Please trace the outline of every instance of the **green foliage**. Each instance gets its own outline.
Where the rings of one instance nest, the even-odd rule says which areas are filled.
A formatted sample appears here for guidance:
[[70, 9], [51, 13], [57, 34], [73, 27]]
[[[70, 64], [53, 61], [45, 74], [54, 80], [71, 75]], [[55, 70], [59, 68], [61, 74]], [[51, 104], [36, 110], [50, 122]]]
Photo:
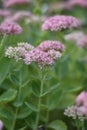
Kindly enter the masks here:
[[54, 130], [67, 130], [67, 126], [66, 125], [63, 121], [59, 120], [55, 120], [49, 124], [48, 127]]

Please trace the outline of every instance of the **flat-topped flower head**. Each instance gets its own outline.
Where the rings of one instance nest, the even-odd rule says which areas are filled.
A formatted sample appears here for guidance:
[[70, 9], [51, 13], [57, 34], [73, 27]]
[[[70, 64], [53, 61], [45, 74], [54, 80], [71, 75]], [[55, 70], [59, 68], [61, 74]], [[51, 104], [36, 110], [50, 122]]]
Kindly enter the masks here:
[[22, 27], [18, 24], [14, 22], [12, 22], [8, 21], [10, 22], [2, 22], [0, 26], [0, 33], [3, 34], [18, 34], [22, 32]]
[[46, 20], [44, 22], [44, 24], [43, 22], [41, 29], [42, 27], [42, 31], [49, 30], [54, 31], [58, 31], [66, 29], [70, 29], [80, 26], [80, 21], [76, 18], [72, 16], [62, 15], [56, 15], [52, 17], [50, 17]]
[[43, 51], [47, 52], [49, 50], [53, 50], [60, 51], [61, 52], [65, 50], [65, 45], [58, 41], [52, 40], [47, 40], [42, 42], [41, 41], [40, 45], [37, 46], [37, 48]]
[[3, 0], [3, 4], [5, 7], [9, 7], [16, 4], [21, 4], [28, 3], [30, 1], [28, 0]]

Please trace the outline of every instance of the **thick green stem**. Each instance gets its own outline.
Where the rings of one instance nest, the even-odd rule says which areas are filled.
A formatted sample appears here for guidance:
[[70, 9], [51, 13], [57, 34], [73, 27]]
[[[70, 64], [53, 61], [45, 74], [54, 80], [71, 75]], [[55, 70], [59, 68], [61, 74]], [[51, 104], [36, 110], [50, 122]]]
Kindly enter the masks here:
[[[12, 124], [11, 130], [15, 130], [15, 124], [16, 124], [17, 115], [19, 110], [19, 107], [16, 108], [16, 110], [15, 110], [15, 115], [14, 115], [13, 123]], [[19, 79], [20, 79], [20, 82], [19, 83], [18, 101], [20, 100], [20, 95], [21, 95], [21, 87], [22, 87], [22, 74], [21, 74], [21, 70], [20, 70]], [[21, 69], [21, 68], [20, 68]]]
[[38, 102], [38, 111], [36, 117], [35, 130], [39, 129], [38, 128], [39, 121], [40, 117], [41, 103], [42, 99], [41, 96], [43, 93], [43, 86], [45, 75], [44, 77], [42, 73], [41, 81], [40, 94]]
[[77, 130], [80, 130], [81, 126], [80, 128], [79, 120], [76, 120], [76, 124]]
[[7, 39], [7, 34], [4, 34], [4, 35], [0, 43], [0, 60], [3, 56], [3, 51], [5, 47], [5, 42]]
[[84, 124], [84, 120], [82, 123], [82, 130], [85, 130]]

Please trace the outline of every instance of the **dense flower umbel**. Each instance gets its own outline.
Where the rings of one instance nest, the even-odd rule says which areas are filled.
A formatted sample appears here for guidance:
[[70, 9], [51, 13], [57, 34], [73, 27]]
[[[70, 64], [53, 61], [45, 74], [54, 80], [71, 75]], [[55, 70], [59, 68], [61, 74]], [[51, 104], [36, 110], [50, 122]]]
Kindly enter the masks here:
[[82, 120], [87, 119], [87, 112], [86, 115], [82, 109], [82, 107], [79, 107], [75, 105], [76, 106], [69, 106], [66, 110], [65, 108], [64, 114], [68, 116], [68, 117], [72, 117], [74, 119], [79, 119], [80, 121], [84, 121]]
[[9, 22], [11, 21], [7, 22], [2, 22], [0, 26], [0, 33], [2, 34], [6, 33], [4, 34], [18, 34], [22, 32], [22, 29], [20, 25], [14, 22]]
[[16, 47], [12, 47], [10, 46], [6, 49], [5, 56], [9, 58], [13, 58], [17, 61], [24, 58], [25, 57], [25, 53], [28, 51], [33, 49], [34, 47], [31, 45], [27, 43], [18, 43], [18, 46]]
[[0, 130], [2, 130], [3, 126], [3, 123], [0, 119]]
[[30, 1], [28, 0], [3, 0], [3, 4], [6, 8], [7, 7], [11, 6], [15, 4], [19, 4], [28, 3]]
[[[7, 57], [16, 59], [16, 61], [21, 60], [19, 59], [23, 59], [25, 63], [26, 64], [28, 65], [32, 63], [33, 62], [34, 62], [38, 63], [41, 68], [47, 65], [52, 65], [56, 59], [60, 58], [62, 55], [62, 51], [64, 51], [65, 47], [64, 45], [57, 41], [51, 41], [47, 40], [49, 41], [45, 41], [40, 44], [40, 45], [35, 48], [31, 45], [26, 43], [18, 43], [18, 46], [16, 47], [8, 47], [8, 48], [5, 53], [5, 57], [6, 55]], [[46, 46], [47, 43], [47, 48]]]
[[45, 41], [44, 41], [34, 49], [30, 51], [25, 54], [25, 59], [24, 60], [26, 64], [30, 64], [32, 62], [37, 62], [41, 68], [42, 67], [43, 67], [47, 65], [52, 65], [56, 59], [57, 59], [62, 56], [61, 52], [64, 51], [65, 47], [65, 46], [58, 41], [53, 41], [47, 40]]
[[37, 48], [43, 51], [47, 52], [49, 50], [53, 50], [60, 51], [61, 52], [65, 50], [65, 48], [64, 44], [63, 44], [58, 41], [54, 41], [46, 40], [47, 41], [43, 41]]
[[80, 21], [76, 18], [72, 16], [58, 15], [54, 15], [56, 16], [50, 17], [46, 20], [45, 21], [42, 25], [42, 31], [47, 30], [56, 31], [66, 29], [73, 29], [71, 28], [76, 27], [80, 25]]

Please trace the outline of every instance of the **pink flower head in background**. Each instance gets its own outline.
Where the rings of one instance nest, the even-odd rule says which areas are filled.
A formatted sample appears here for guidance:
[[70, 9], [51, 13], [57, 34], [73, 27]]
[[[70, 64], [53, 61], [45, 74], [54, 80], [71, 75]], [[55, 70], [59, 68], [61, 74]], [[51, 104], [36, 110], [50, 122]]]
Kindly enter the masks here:
[[10, 10], [0, 9], [0, 16], [6, 17], [7, 16], [11, 15], [11, 11]]
[[83, 48], [87, 48], [87, 35], [84, 35], [83, 37], [78, 40], [77, 44], [78, 46]]
[[77, 97], [76, 100], [76, 104], [80, 106], [87, 106], [87, 92], [85, 91], [81, 92]]
[[7, 7], [11, 6], [15, 4], [20, 4], [29, 3], [29, 0], [3, 0], [3, 4], [6, 8]]
[[0, 33], [3, 34], [18, 34], [22, 32], [22, 27], [18, 24], [14, 22], [2, 22], [0, 26]]
[[56, 15], [52, 17], [49, 17], [47, 20], [46, 19], [42, 25], [42, 31], [49, 30], [53, 31], [57, 31], [65, 29], [71, 29], [75, 27], [80, 26], [80, 21], [76, 18], [72, 16], [60, 15]]
[[0, 119], [0, 130], [2, 130], [3, 126], [3, 123]]
[[87, 7], [87, 0], [68, 0], [67, 3], [67, 8], [70, 8], [74, 6], [74, 5], [78, 5], [82, 7]]

